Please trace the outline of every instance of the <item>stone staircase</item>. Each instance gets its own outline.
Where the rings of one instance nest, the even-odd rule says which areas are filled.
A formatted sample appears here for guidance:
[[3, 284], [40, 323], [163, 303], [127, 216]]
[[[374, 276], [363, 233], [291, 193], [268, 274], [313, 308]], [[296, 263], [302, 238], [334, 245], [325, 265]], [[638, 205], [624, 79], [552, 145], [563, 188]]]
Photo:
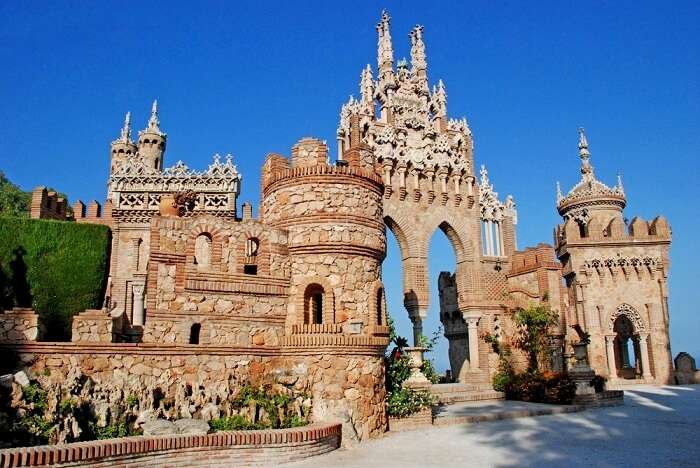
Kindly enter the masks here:
[[476, 384], [453, 383], [449, 384], [436, 384], [432, 385], [430, 390], [432, 394], [436, 395], [438, 400], [437, 404], [445, 405], [456, 403], [492, 400], [503, 400], [505, 397], [503, 393], [495, 391], [490, 384], [482, 383]]

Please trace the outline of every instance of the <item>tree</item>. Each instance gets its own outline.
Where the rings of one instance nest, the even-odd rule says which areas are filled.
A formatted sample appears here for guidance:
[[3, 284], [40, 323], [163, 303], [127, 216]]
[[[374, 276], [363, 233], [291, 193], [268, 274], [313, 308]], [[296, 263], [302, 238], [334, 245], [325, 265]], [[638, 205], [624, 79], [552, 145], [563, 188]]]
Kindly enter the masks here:
[[4, 173], [0, 170], [0, 215], [23, 217], [29, 217], [31, 201], [31, 193], [22, 191], [19, 187], [7, 179]]
[[524, 309], [522, 308], [517, 310], [514, 316], [514, 320], [521, 330], [515, 343], [517, 347], [528, 354], [528, 371], [537, 371], [539, 358], [547, 355], [548, 345], [549, 345], [548, 334], [549, 327], [557, 324], [559, 319], [558, 314], [550, 309], [548, 305], [544, 304], [537, 305], [533, 304]]

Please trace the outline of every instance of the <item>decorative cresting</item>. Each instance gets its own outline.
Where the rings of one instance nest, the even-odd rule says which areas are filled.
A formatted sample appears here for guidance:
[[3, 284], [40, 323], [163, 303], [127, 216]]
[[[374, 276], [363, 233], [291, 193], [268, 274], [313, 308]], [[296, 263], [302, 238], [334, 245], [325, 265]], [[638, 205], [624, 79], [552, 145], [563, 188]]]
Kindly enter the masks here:
[[[467, 185], [468, 195], [472, 195], [474, 179], [472, 175], [473, 146], [471, 132], [465, 118], [457, 120], [447, 118], [447, 94], [442, 80], [430, 89], [428, 85], [426, 57], [422, 26], [417, 26], [410, 32], [411, 48], [411, 69], [406, 60], [400, 60], [395, 70], [388, 14], [384, 11], [378, 26], [378, 79], [374, 80], [370, 64], [361, 72], [360, 87], [361, 100], [352, 97], [341, 107], [340, 120], [337, 132], [339, 160], [343, 160], [345, 153], [354, 143], [356, 137], [374, 151], [377, 163], [381, 165], [388, 197], [392, 192], [392, 181], [398, 180], [400, 196], [405, 197], [408, 191], [413, 190], [415, 201], [419, 199], [420, 187], [426, 187], [431, 192], [430, 203], [435, 197], [433, 192], [443, 193], [454, 192], [456, 202], [461, 201], [461, 184]], [[376, 116], [376, 107], [381, 111]]]
[[614, 328], [617, 318], [623, 315], [627, 317], [631, 321], [637, 334], [647, 333], [647, 328], [639, 312], [633, 307], [627, 303], [623, 303], [616, 308], [610, 315], [608, 323], [610, 333], [614, 333]]
[[517, 225], [517, 212], [515, 203], [512, 196], [508, 195], [504, 204], [498, 199], [498, 194], [494, 189], [488, 178], [488, 172], [484, 164], [480, 171], [479, 196], [479, 206], [482, 224], [483, 236], [483, 254], [487, 256], [505, 256], [503, 233], [503, 223], [506, 218], [510, 218], [514, 226]]
[[557, 181], [557, 208], [560, 214], [565, 220], [572, 219], [584, 225], [588, 222], [588, 207], [610, 206], [622, 211], [626, 204], [626, 200], [621, 178], [618, 176], [617, 185], [612, 188], [596, 179], [593, 168], [590, 162], [590, 153], [588, 149], [588, 143], [583, 128], [579, 128], [579, 156], [581, 160], [581, 180], [564, 196], [561, 191], [561, 187]]
[[147, 164], [138, 155], [128, 159], [109, 177], [109, 196], [113, 205], [113, 217], [141, 217], [149, 218], [158, 212], [161, 196], [166, 193], [172, 193], [190, 190], [198, 194], [193, 213], [205, 213], [227, 217], [235, 217], [237, 196], [240, 190], [240, 176], [229, 154], [222, 163], [220, 155], [216, 154], [207, 170], [199, 172], [190, 169], [182, 161], [178, 161], [175, 165], [162, 171]]

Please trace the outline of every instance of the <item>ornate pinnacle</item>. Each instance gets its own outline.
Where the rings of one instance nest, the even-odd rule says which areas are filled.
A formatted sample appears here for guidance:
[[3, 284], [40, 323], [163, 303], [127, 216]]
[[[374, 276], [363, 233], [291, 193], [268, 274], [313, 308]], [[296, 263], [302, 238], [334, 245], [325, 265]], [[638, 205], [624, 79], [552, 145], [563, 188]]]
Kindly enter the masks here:
[[480, 170], [480, 186], [485, 187], [489, 185], [488, 172], [485, 165], [483, 164], [482, 163]]
[[150, 129], [161, 130], [159, 129], [158, 106], [157, 99], [153, 102], [152, 106], [151, 113], [148, 123], [148, 128]]
[[386, 72], [391, 72], [393, 65], [393, 49], [390, 31], [390, 18], [387, 11], [383, 9], [380, 21], [377, 25], [378, 39], [378, 59], [379, 74], [381, 75]]
[[557, 202], [559, 202], [562, 198], [563, 200], [563, 195], [561, 189], [560, 183], [558, 180], [556, 183], [556, 190]]
[[580, 127], [578, 131], [579, 135], [579, 144], [578, 142], [579, 153], [582, 163], [581, 168], [581, 172], [583, 175], [584, 180], [592, 180], [594, 177], [593, 172], [593, 168], [589, 161], [590, 157], [590, 153], [588, 149], [588, 143], [584, 132], [584, 128]]
[[425, 71], [427, 67], [425, 49], [423, 38], [423, 26], [417, 24], [412, 30], [409, 35], [411, 42], [411, 60], [414, 74], [418, 71]]
[[363, 103], [372, 103], [374, 98], [374, 84], [371, 67], [368, 63], [365, 69], [363, 69], [361, 76], [361, 80], [360, 84], [362, 100]]
[[131, 116], [130, 112], [127, 112], [125, 118], [123, 127], [121, 130], [120, 141], [124, 143], [131, 143]]
[[444, 84], [441, 78], [438, 82], [437, 88], [434, 92], [435, 97], [436, 113], [441, 116], [447, 116], [447, 96]]
[[623, 195], [624, 195], [624, 189], [621, 175], [619, 173], [617, 176], [617, 186], [614, 188]]

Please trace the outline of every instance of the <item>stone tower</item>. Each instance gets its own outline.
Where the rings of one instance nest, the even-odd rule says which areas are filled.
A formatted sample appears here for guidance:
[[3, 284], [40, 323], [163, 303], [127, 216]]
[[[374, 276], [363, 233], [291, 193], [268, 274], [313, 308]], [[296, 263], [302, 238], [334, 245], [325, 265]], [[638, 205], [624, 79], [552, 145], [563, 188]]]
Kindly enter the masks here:
[[138, 145], [138, 151], [141, 158], [148, 166], [161, 171], [163, 168], [163, 156], [166, 145], [167, 135], [159, 128], [158, 107], [157, 99], [152, 104], [151, 114], [145, 129], [139, 132]]
[[[567, 324], [578, 324], [591, 335], [589, 358], [592, 368], [599, 374], [607, 376], [614, 383], [621, 384], [628, 380], [662, 383], [668, 383], [672, 369], [668, 328], [667, 279], [669, 267], [670, 227], [665, 219], [659, 216], [649, 223], [635, 216], [628, 224], [623, 212], [627, 202], [620, 177], [612, 188], [596, 179], [584, 130], [580, 129], [578, 142], [582, 179], [564, 196], [557, 185], [557, 208], [564, 221], [555, 230], [555, 249], [561, 262], [570, 302]], [[569, 330], [567, 341], [577, 341]]]
[[110, 166], [110, 174], [112, 174], [127, 160], [135, 156], [138, 150], [131, 138], [131, 113], [127, 112], [124, 123], [119, 138], [113, 141], [110, 148], [111, 151], [110, 156], [111, 165]]
[[[503, 313], [501, 288], [505, 285], [510, 255], [515, 249], [515, 209], [511, 198], [506, 204], [500, 202], [484, 171], [482, 185], [475, 179], [472, 134], [465, 119], [448, 119], [446, 86], [441, 80], [430, 88], [428, 78], [423, 26], [416, 26], [410, 31], [411, 61], [399, 60], [395, 65], [389, 15], [384, 11], [378, 24], [377, 75], [375, 80], [370, 64], [364, 68], [360, 77], [360, 100], [351, 97], [342, 107], [337, 135], [339, 161], [372, 163], [384, 182], [383, 221], [397, 238], [402, 258], [404, 303], [413, 325], [415, 345], [419, 343], [429, 306], [428, 249], [431, 237], [438, 229], [444, 232], [453, 247], [457, 266], [454, 275], [454, 310], [449, 315], [460, 321], [468, 336], [467, 341], [455, 334], [454, 354], [459, 356], [455, 346], [469, 346], [461, 354], [471, 357], [458, 378], [462, 381], [488, 382], [487, 349], [480, 345], [479, 333], [489, 330], [495, 316]], [[487, 282], [495, 286], [486, 288]]]
[[262, 220], [265, 224], [288, 231], [288, 247], [291, 273], [290, 282], [290, 296], [286, 324], [288, 330], [343, 329], [346, 333], [363, 334], [387, 333], [384, 297], [380, 266], [385, 254], [385, 236], [382, 218], [382, 180], [371, 170], [367, 170], [354, 163], [343, 166], [333, 166], [328, 163], [328, 149], [325, 143], [311, 138], [304, 138], [293, 147], [291, 161], [278, 155], [269, 156], [263, 168], [263, 187]]

